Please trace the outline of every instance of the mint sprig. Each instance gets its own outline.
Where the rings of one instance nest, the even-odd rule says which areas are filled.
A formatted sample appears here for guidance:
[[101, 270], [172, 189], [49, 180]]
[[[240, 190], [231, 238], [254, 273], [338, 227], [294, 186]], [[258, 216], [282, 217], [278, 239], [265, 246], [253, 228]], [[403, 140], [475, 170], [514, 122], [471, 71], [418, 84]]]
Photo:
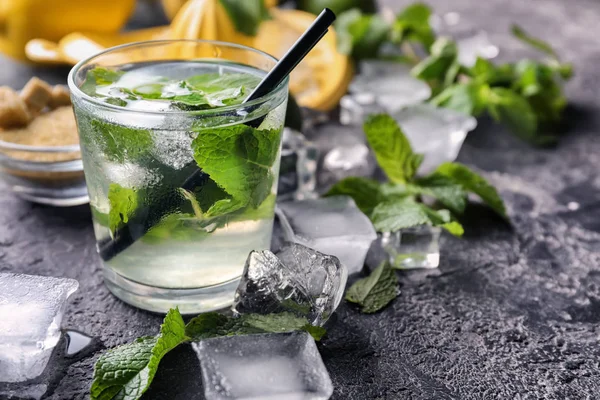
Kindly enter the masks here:
[[98, 359], [94, 368], [94, 376], [90, 391], [91, 400], [138, 400], [147, 391], [158, 369], [159, 363], [168, 352], [183, 343], [215, 337], [264, 333], [287, 332], [303, 330], [311, 334], [315, 340], [320, 340], [326, 332], [324, 328], [310, 325], [307, 320], [288, 313], [261, 315], [253, 314], [243, 315], [237, 318], [214, 313], [200, 314], [186, 325], [179, 311], [176, 307], [168, 312], [157, 336], [148, 336], [139, 338], [130, 343], [109, 350]]
[[483, 202], [504, 218], [508, 219], [503, 201], [495, 189], [481, 176], [466, 166], [458, 163], [445, 163], [439, 166], [437, 170], [425, 177], [417, 177], [416, 173], [423, 156], [413, 152], [408, 140], [395, 120], [389, 115], [381, 114], [368, 117], [364, 126], [368, 143], [373, 150], [381, 168], [389, 178], [389, 182], [383, 183], [366, 178], [350, 177], [335, 184], [326, 195], [347, 195], [353, 198], [358, 207], [371, 219], [376, 230], [380, 232], [390, 232], [421, 225], [439, 226], [455, 236], [463, 236], [464, 230], [458, 219], [465, 211], [469, 193], [479, 196]]
[[397, 288], [398, 281], [394, 271], [389, 263], [385, 262], [378, 267], [367, 277], [359, 280], [352, 285], [346, 292], [346, 300], [359, 305], [363, 313], [374, 313], [382, 309], [398, 296]]
[[138, 400], [149, 387], [155, 375], [161, 360], [169, 351], [188, 339], [185, 335], [185, 324], [178, 310], [173, 308], [167, 314], [161, 327], [159, 335], [155, 337], [144, 337], [136, 339], [133, 343], [127, 344], [108, 351], [100, 357], [94, 368], [94, 377], [90, 392], [91, 400], [109, 400], [115, 398], [121, 400]]
[[[529, 34], [521, 27], [513, 25], [511, 31], [517, 39], [545, 54], [546, 59], [541, 61], [527, 60], [496, 65], [486, 60], [478, 59], [475, 66], [460, 65], [457, 44], [452, 38], [436, 36], [430, 24], [431, 9], [426, 4], [416, 3], [400, 11], [391, 25], [381, 20], [377, 14], [363, 14], [357, 9], [341, 14], [337, 27], [340, 51], [351, 55], [355, 60], [383, 57], [411, 64], [413, 76], [428, 82], [432, 90], [431, 103], [437, 106], [446, 107], [477, 117], [486, 112], [498, 122], [506, 126], [520, 138], [534, 145], [548, 145], [556, 142], [561, 128], [560, 124], [567, 101], [562, 88], [562, 83], [573, 75], [573, 65], [561, 61], [556, 51], [546, 42]], [[395, 47], [396, 51], [388, 51]]]

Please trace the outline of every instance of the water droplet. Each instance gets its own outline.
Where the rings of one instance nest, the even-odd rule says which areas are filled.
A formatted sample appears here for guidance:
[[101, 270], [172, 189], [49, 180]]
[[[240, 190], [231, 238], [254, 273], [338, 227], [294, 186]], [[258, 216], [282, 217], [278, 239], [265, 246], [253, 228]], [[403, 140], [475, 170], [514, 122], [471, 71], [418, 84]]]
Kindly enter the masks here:
[[65, 354], [67, 357], [76, 355], [84, 350], [93, 342], [94, 338], [80, 332], [71, 330], [65, 332], [66, 345], [66, 349]]

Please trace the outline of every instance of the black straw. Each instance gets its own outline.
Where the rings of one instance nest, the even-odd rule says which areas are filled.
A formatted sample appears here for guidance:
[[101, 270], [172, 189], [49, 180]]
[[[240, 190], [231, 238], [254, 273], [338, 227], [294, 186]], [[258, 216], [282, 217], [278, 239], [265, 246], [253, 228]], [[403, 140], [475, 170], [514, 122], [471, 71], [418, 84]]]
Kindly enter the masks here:
[[325, 8], [313, 23], [263, 79], [246, 100], [246, 102], [259, 98], [267, 94], [276, 88], [293, 70], [317, 44], [328, 31], [329, 26], [335, 21], [336, 17], [331, 9]]
[[[336, 18], [335, 14], [331, 10], [326, 8], [321, 13], [304, 33], [263, 79], [244, 102], [252, 101], [269, 93], [277, 87], [294, 69], [327, 33], [329, 28]], [[108, 261], [130, 246], [145, 233], [136, 229], [137, 234], [133, 234], [129, 226], [125, 225], [116, 231], [112, 240], [106, 239], [98, 244], [98, 250], [101, 257], [104, 261]], [[182, 187], [187, 190], [192, 190], [202, 179], [203, 172], [198, 167], [185, 181]], [[263, 121], [265, 117], [261, 117], [245, 123], [257, 129]], [[155, 215], [165, 214], [161, 210], [167, 211], [169, 209], [158, 204], [158, 210], [152, 210]]]

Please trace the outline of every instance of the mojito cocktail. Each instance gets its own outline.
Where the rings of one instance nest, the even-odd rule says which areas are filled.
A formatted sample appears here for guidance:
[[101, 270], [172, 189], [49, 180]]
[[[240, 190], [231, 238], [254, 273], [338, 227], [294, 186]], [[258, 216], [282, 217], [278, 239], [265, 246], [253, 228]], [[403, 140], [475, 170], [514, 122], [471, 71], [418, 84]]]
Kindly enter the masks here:
[[109, 50], [77, 65], [69, 77], [78, 129], [95, 233], [103, 264], [106, 283], [114, 294], [129, 303], [153, 311], [165, 311], [174, 306], [187, 313], [220, 309], [230, 304], [247, 256], [251, 250], [269, 249], [277, 187], [281, 139], [287, 99], [287, 81], [266, 96], [250, 102], [243, 102], [277, 60], [267, 55], [245, 47], [215, 42], [191, 41], [168, 41], [133, 44]]

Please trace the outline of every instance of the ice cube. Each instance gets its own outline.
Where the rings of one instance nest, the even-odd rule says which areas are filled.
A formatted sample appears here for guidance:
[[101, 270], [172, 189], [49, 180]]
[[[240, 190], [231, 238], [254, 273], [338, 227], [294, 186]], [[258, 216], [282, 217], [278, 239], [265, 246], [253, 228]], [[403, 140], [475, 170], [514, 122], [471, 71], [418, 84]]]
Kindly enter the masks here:
[[414, 151], [426, 155], [419, 170], [419, 174], [426, 174], [432, 171], [443, 162], [450, 162], [456, 159], [468, 132], [476, 128], [477, 122], [475, 118], [446, 108], [439, 108], [426, 104], [422, 104], [409, 107], [393, 115], [408, 138]]
[[350, 176], [357, 176], [368, 177], [372, 175], [376, 168], [376, 162], [368, 146], [362, 143], [353, 145], [336, 147], [327, 154], [324, 159], [323, 166], [324, 173], [330, 174], [333, 180], [338, 181]]
[[407, 106], [423, 102], [431, 96], [431, 88], [424, 82], [410, 75], [410, 67], [405, 64], [393, 61], [367, 60], [359, 64], [359, 74], [355, 76], [349, 87], [349, 94], [341, 102], [341, 123], [362, 125], [364, 118], [370, 114], [381, 112], [394, 113]]
[[107, 162], [103, 165], [103, 171], [108, 181], [116, 183], [124, 187], [137, 189], [151, 186], [157, 184], [162, 177], [158, 171], [145, 168], [137, 164], [129, 162], [123, 163]]
[[391, 262], [395, 268], [404, 269], [429, 268], [438, 268], [440, 258], [439, 249], [439, 240], [441, 232], [441, 228], [424, 225], [415, 227], [403, 229], [392, 233], [383, 233], [381, 239], [382, 246], [389, 256]]
[[441, 36], [448, 36], [455, 40], [458, 48], [458, 59], [461, 64], [470, 67], [474, 65], [478, 57], [485, 59], [492, 59], [498, 56], [499, 52], [499, 48], [490, 41], [488, 35], [485, 31], [477, 29], [472, 25], [466, 23], [457, 12], [449, 12], [441, 16], [432, 14], [430, 22], [437, 34]]
[[474, 66], [478, 57], [485, 59], [492, 59], [498, 56], [499, 52], [499, 48], [490, 41], [488, 35], [485, 31], [476, 31], [474, 32], [464, 33], [460, 34], [456, 37], [456, 41], [458, 49], [458, 59], [461, 64], [468, 67]]
[[348, 269], [349, 274], [358, 272], [363, 268], [366, 255], [371, 244], [377, 237], [376, 233], [371, 222], [358, 208], [352, 199], [346, 196], [333, 196], [325, 198], [308, 200], [296, 202], [286, 202], [279, 204], [276, 211], [280, 220], [286, 240], [313, 248], [322, 253], [336, 256]]
[[69, 279], [6, 273], [0, 273], [0, 341], [0, 382], [17, 382], [35, 378], [43, 372], [54, 348], [60, 339], [60, 325], [68, 297], [77, 290], [78, 285], [77, 281]]
[[316, 146], [305, 138], [303, 134], [285, 127], [283, 134], [280, 169], [278, 188], [278, 199], [301, 199], [315, 197], [317, 163], [319, 156], [319, 152]]
[[188, 132], [184, 131], [153, 131], [152, 135], [153, 143], [153, 148], [152, 153], [154, 157], [162, 163], [176, 170], [180, 170], [194, 162], [192, 146], [193, 139]]
[[326, 189], [339, 180], [349, 176], [368, 176], [372, 175], [376, 167], [376, 162], [371, 152], [366, 144], [366, 139], [362, 126], [348, 125], [342, 125], [335, 123], [328, 123], [319, 126], [317, 129], [308, 130], [307, 134], [311, 140], [319, 149], [324, 156], [319, 165], [318, 182], [320, 190]]
[[351, 146], [357, 144], [366, 143], [366, 138], [362, 126], [341, 125], [337, 123], [332, 122], [320, 125], [316, 128], [307, 130], [306, 135], [309, 139], [312, 142], [316, 145], [323, 155], [340, 146]]
[[386, 113], [386, 109], [378, 103], [373, 95], [369, 93], [364, 94], [348, 94], [342, 97], [340, 101], [340, 122], [345, 125], [349, 125], [362, 126], [367, 116], [374, 114]]
[[39, 400], [43, 397], [46, 392], [48, 388], [46, 384], [29, 384], [25, 386], [12, 389], [0, 389], [0, 399], [32, 400]]
[[204, 393], [207, 400], [226, 400], [230, 399], [261, 400], [328, 400], [333, 392], [333, 385], [312, 337], [307, 332], [293, 332], [214, 338], [191, 344], [201, 363]]
[[298, 244], [288, 243], [276, 255], [268, 250], [251, 252], [247, 260], [241, 280], [235, 295], [232, 310], [238, 314], [251, 313], [267, 314], [274, 312], [290, 311], [305, 318], [314, 325], [323, 325], [339, 305], [344, 291], [347, 278], [347, 271], [345, 267], [336, 257], [319, 253], [319, 252]]

